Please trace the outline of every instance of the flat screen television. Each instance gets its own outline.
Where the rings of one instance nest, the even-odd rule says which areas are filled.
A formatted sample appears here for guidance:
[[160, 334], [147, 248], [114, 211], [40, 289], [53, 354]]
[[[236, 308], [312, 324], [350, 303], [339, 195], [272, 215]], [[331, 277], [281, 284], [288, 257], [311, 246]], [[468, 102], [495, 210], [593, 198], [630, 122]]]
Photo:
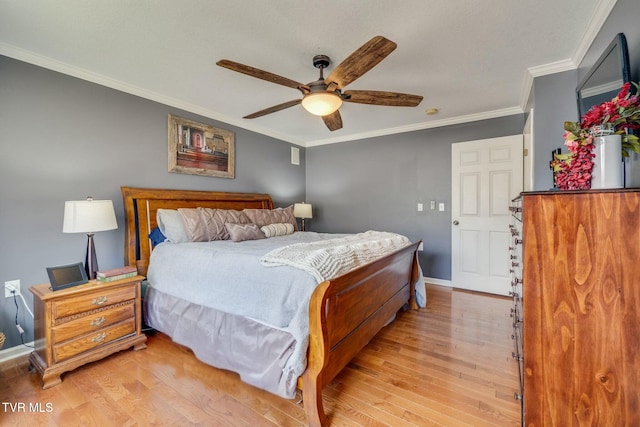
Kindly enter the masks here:
[[579, 118], [582, 117], [592, 106], [597, 105], [610, 100], [617, 95], [624, 83], [631, 80], [630, 75], [629, 54], [626, 39], [623, 33], [618, 33], [587, 74], [578, 85], [576, 89]]

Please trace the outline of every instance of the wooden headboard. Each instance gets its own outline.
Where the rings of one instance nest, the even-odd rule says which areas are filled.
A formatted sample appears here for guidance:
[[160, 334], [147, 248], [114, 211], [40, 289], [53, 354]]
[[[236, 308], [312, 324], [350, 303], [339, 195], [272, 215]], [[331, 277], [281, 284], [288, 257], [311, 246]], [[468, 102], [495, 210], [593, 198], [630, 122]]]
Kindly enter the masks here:
[[157, 189], [121, 187], [125, 213], [124, 265], [136, 265], [139, 275], [146, 276], [150, 256], [152, 248], [148, 234], [157, 226], [156, 213], [158, 209], [172, 209], [202, 207], [239, 210], [246, 209], [273, 209], [273, 203], [271, 197], [267, 194], [216, 192], [185, 190]]

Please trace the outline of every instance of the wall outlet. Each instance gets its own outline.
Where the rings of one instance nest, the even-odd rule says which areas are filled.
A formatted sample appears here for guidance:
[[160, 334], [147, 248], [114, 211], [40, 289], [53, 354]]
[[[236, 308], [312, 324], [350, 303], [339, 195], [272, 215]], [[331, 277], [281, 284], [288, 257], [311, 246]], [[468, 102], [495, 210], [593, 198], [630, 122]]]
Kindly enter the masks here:
[[422, 212], [423, 210], [423, 203], [418, 203], [417, 206], [417, 210], [418, 212]]
[[17, 296], [21, 294], [20, 291], [20, 280], [13, 280], [9, 281], [5, 281], [5, 298], [12, 298], [14, 295], [11, 290], [15, 290], [15, 295]]

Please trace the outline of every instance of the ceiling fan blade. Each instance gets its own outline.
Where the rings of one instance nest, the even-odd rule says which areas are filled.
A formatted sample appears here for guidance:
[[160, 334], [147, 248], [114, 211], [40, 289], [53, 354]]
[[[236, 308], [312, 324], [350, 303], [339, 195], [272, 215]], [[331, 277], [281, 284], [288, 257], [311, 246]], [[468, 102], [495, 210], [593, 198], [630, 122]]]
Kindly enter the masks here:
[[267, 81], [296, 89], [307, 86], [303, 84], [281, 76], [262, 70], [249, 66], [225, 59], [223, 59], [215, 63], [219, 66], [254, 77]]
[[323, 120], [325, 124], [330, 131], [334, 131], [343, 128], [341, 116], [338, 109], [335, 112], [329, 115], [323, 116], [322, 117]]
[[396, 43], [381, 36], [376, 36], [355, 51], [334, 69], [325, 80], [330, 84], [335, 82], [340, 90], [363, 75], [384, 59], [397, 47]]
[[365, 104], [387, 106], [399, 106], [414, 107], [420, 104], [423, 98], [422, 96], [402, 93], [381, 91], [357, 90], [351, 90], [343, 92], [343, 100], [346, 102]]
[[279, 111], [299, 104], [301, 103], [301, 99], [297, 99], [280, 104], [264, 109], [243, 117], [243, 118], [247, 119], [251, 119], [259, 117]]

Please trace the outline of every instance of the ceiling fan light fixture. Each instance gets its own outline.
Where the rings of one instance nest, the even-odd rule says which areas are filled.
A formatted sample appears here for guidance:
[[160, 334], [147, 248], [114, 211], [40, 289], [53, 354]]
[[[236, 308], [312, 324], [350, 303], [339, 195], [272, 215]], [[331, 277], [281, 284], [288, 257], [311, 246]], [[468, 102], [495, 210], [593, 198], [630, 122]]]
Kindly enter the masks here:
[[322, 91], [320, 92], [312, 92], [305, 95], [301, 102], [303, 107], [310, 113], [317, 116], [325, 116], [333, 113], [340, 108], [342, 104], [342, 100], [339, 95], [333, 92]]

